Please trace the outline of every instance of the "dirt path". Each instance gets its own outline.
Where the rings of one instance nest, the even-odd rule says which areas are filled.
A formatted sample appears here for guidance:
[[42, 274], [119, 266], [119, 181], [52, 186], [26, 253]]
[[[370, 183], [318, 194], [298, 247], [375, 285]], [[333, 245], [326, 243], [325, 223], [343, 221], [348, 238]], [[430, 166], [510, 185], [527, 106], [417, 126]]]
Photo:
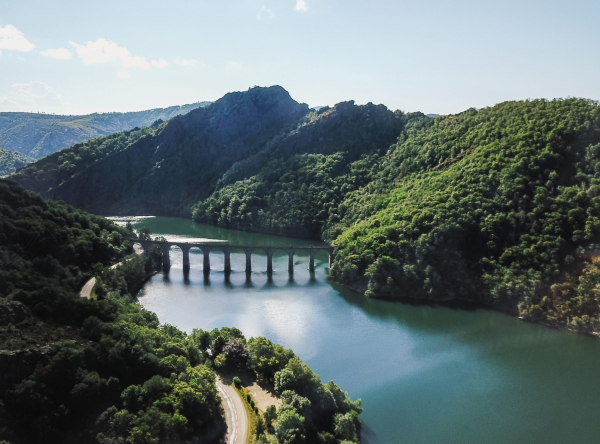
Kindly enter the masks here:
[[232, 386], [224, 384], [217, 375], [216, 385], [220, 395], [225, 412], [227, 427], [227, 433], [226, 440], [227, 444], [246, 444], [248, 433], [248, 419], [244, 405], [238, 393]]

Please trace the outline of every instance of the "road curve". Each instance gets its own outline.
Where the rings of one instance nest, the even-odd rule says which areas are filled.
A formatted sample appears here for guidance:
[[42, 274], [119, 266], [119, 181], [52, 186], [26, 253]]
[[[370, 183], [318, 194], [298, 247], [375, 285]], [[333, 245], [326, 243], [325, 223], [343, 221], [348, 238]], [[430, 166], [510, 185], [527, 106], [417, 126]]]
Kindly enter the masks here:
[[227, 433], [226, 440], [227, 444], [246, 444], [248, 433], [248, 417], [243, 402], [238, 393], [233, 387], [225, 384], [221, 380], [217, 375], [216, 385], [220, 395], [225, 412], [227, 427]]
[[[91, 293], [96, 282], [96, 278], [93, 277], [85, 283], [80, 293], [80, 297], [84, 297], [89, 299], [91, 297]], [[133, 246], [135, 254], [142, 254], [143, 252], [142, 248], [137, 244]], [[113, 269], [122, 264], [122, 262], [118, 262], [120, 263], [115, 264], [109, 267]]]

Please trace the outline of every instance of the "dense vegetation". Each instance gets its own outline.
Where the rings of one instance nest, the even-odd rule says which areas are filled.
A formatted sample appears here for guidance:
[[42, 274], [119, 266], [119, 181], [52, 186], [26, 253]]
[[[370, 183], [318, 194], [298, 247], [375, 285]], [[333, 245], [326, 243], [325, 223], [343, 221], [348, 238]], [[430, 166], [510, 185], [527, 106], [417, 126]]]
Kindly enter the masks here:
[[[13, 443], [126, 443], [131, 444], [212, 442], [224, 433], [224, 424], [213, 369], [230, 368], [251, 371], [260, 378], [273, 380], [289, 406], [274, 417], [283, 443], [305, 442], [314, 436], [330, 436], [336, 444], [344, 436], [356, 441], [360, 435], [360, 401], [354, 402], [332, 382], [321, 384], [319, 378], [290, 351], [261, 337], [246, 340], [238, 329], [226, 328], [209, 332], [195, 330], [189, 335], [170, 325], [160, 325], [156, 316], [135, 303], [131, 295], [143, 280], [161, 265], [160, 251], [154, 250], [142, 255], [133, 255], [131, 245], [123, 239], [134, 235], [130, 230], [62, 203], [44, 200], [9, 180], [0, 180], [0, 393], [0, 441]], [[95, 301], [79, 297], [79, 289], [92, 274], [97, 277]], [[301, 408], [296, 405], [292, 393], [305, 397]], [[108, 265], [120, 260], [123, 264], [113, 269]], [[303, 423], [298, 430], [287, 425]], [[304, 409], [313, 402], [312, 412]]]
[[34, 159], [30, 157], [20, 153], [8, 150], [4, 148], [0, 147], [0, 177], [7, 176], [13, 172], [17, 169], [22, 167], [30, 163], [34, 162]]
[[196, 109], [183, 116], [174, 117], [152, 134], [133, 140], [126, 134], [114, 134], [111, 138], [124, 141], [119, 151], [98, 149], [92, 162], [74, 162], [89, 145], [85, 144], [60, 151], [50, 162], [42, 160], [22, 169], [12, 177], [18, 182], [47, 198], [60, 199], [79, 208], [99, 214], [124, 215], [141, 214], [189, 215], [191, 205], [212, 192], [217, 181], [236, 162], [256, 153], [277, 135], [293, 128], [308, 111], [308, 107], [293, 100], [286, 91], [279, 87], [261, 88], [255, 87], [244, 93], [230, 93], [208, 107]]
[[[2, 379], [0, 394], [0, 437], [13, 443], [42, 442], [91, 442], [112, 443], [187, 442], [199, 434], [221, 433], [213, 429], [221, 417], [213, 372], [203, 364], [202, 355], [192, 339], [171, 326], [159, 326], [156, 316], [134, 303], [128, 291], [160, 262], [160, 257], [137, 256], [126, 259], [122, 266], [114, 270], [104, 267], [132, 251], [122, 238], [133, 234], [102, 218], [90, 215], [60, 203], [48, 202], [8, 181], [0, 180], [0, 257], [3, 265], [0, 271], [0, 328]], [[101, 275], [104, 297], [97, 301], [80, 298], [78, 294], [81, 286], [91, 274]]]
[[318, 376], [291, 351], [273, 343], [264, 337], [251, 338], [247, 340], [237, 328], [223, 328], [210, 331], [194, 330], [191, 336], [199, 344], [201, 349], [210, 351], [209, 355], [215, 367], [236, 372], [251, 372], [257, 379], [273, 383], [275, 391], [282, 399], [283, 403], [277, 411], [270, 408], [264, 414], [264, 423], [272, 428], [280, 444], [311, 443], [359, 443], [361, 426], [358, 416], [362, 411], [360, 400], [354, 401], [332, 381], [323, 384]]
[[100, 159], [116, 154], [146, 136], [152, 136], [167, 124], [157, 120], [150, 126], [141, 128], [135, 128], [131, 130], [95, 138], [83, 143], [78, 143], [67, 149], [60, 150], [30, 165], [26, 171], [16, 173], [12, 178], [21, 182], [21, 184], [31, 189], [37, 189], [47, 191], [61, 184], [70, 179], [76, 174], [85, 174], [86, 170]]
[[341, 201], [345, 194], [361, 186], [368, 171], [376, 161], [388, 148], [407, 121], [422, 116], [421, 114], [407, 116], [401, 113], [394, 114], [381, 105], [355, 106], [353, 101], [337, 104], [334, 108], [322, 108], [307, 115], [295, 131], [277, 139], [266, 149], [257, 154], [235, 164], [223, 176], [217, 185], [218, 190], [210, 197], [197, 203], [193, 208], [193, 220], [223, 226], [292, 236], [318, 238], [330, 213]]
[[528, 319], [582, 331], [597, 331], [600, 296], [598, 288], [599, 190], [599, 104], [581, 99], [507, 102], [488, 108], [433, 118], [420, 113], [406, 114], [370, 104], [361, 107], [349, 102], [312, 112], [293, 101], [281, 87], [271, 87], [230, 94], [206, 108], [172, 120], [155, 133], [124, 144], [116, 155], [101, 155], [91, 163], [78, 163], [80, 146], [65, 150], [48, 169], [40, 161], [12, 176], [26, 187], [100, 213], [187, 215], [191, 210], [194, 220], [227, 227], [328, 240], [336, 246], [332, 278], [374, 297], [472, 301], [509, 309]]
[[338, 134], [338, 153], [301, 154], [262, 162], [262, 168], [242, 180], [225, 185], [193, 208], [194, 220], [225, 226], [299, 236], [323, 237], [336, 245], [332, 277], [373, 297], [442, 300], [457, 299], [480, 302], [514, 310], [527, 319], [566, 326], [579, 331], [599, 331], [600, 273], [597, 260], [600, 235], [600, 196], [599, 109], [597, 103], [576, 99], [548, 101], [509, 102], [477, 111], [472, 109], [460, 114], [432, 119], [422, 115], [395, 114], [402, 124], [397, 143], [388, 150], [385, 144], [351, 154], [344, 150], [343, 136]]
[[167, 120], [190, 111], [199, 107], [207, 106], [211, 102], [201, 102], [193, 104], [135, 112], [117, 113], [96, 113], [88, 115], [75, 116], [17, 112], [6, 112], [0, 113], [0, 145], [14, 151], [22, 153], [35, 158], [40, 158], [51, 154], [62, 148], [94, 138], [148, 125], [157, 120]]
[[382, 160], [368, 185], [349, 194], [335, 212], [331, 212], [326, 237], [335, 239], [336, 255], [332, 276], [348, 285], [366, 286], [368, 296], [389, 298], [462, 299], [509, 307], [517, 307], [521, 316], [535, 321], [565, 325], [581, 331], [597, 331], [600, 300], [600, 268], [597, 260], [600, 228], [600, 108], [597, 103], [579, 99], [547, 101], [508, 102], [478, 111], [472, 109], [458, 115], [438, 118], [426, 126], [407, 127], [393, 151]]

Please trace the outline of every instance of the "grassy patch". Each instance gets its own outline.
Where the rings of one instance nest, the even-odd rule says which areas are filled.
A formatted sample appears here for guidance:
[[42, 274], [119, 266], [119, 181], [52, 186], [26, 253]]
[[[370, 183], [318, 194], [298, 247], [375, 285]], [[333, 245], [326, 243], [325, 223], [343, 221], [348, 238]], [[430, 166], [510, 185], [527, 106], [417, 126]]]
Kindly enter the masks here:
[[261, 443], [277, 444], [277, 440], [275, 436], [267, 431], [264, 432], [264, 436], [266, 437], [267, 441], [260, 441], [257, 436], [257, 427], [258, 417], [262, 416], [262, 412], [256, 407], [254, 407], [254, 401], [247, 387], [240, 385], [239, 387], [235, 384], [231, 384], [239, 394], [244, 404], [248, 417], [248, 422], [249, 426], [247, 444], [263, 444]]

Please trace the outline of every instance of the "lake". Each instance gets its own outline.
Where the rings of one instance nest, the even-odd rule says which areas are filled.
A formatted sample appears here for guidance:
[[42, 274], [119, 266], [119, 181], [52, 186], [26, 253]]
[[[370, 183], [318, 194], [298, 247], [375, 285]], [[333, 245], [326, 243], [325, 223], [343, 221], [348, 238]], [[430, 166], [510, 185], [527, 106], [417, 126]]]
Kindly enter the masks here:
[[[175, 325], [188, 332], [195, 328], [209, 329], [226, 326], [241, 328], [247, 338], [262, 335], [291, 349], [325, 381], [333, 380], [353, 398], [362, 398], [363, 442], [367, 444], [417, 443], [506, 444], [559, 443], [598, 444], [600, 440], [600, 343], [597, 339], [526, 323], [504, 314], [482, 309], [465, 310], [438, 306], [417, 306], [369, 299], [329, 281], [327, 253], [318, 254], [315, 274], [308, 273], [308, 256], [300, 254], [295, 257], [295, 273], [289, 276], [287, 255], [281, 252], [274, 257], [274, 274], [267, 276], [265, 253], [253, 254], [251, 275], [245, 274], [245, 256], [240, 252], [231, 255], [232, 272], [227, 279], [223, 271], [223, 253], [211, 252], [211, 272], [206, 278], [202, 270], [202, 254], [193, 248], [190, 253], [191, 271], [184, 276], [181, 251], [172, 247], [170, 272], [155, 275], [138, 294], [140, 303], [157, 314], [161, 322]], [[322, 243], [242, 232], [193, 223], [185, 219], [157, 217], [134, 220], [134, 228], [149, 227], [155, 235], [162, 235], [170, 239], [185, 237], [223, 240], [235, 245], [307, 246]]]

